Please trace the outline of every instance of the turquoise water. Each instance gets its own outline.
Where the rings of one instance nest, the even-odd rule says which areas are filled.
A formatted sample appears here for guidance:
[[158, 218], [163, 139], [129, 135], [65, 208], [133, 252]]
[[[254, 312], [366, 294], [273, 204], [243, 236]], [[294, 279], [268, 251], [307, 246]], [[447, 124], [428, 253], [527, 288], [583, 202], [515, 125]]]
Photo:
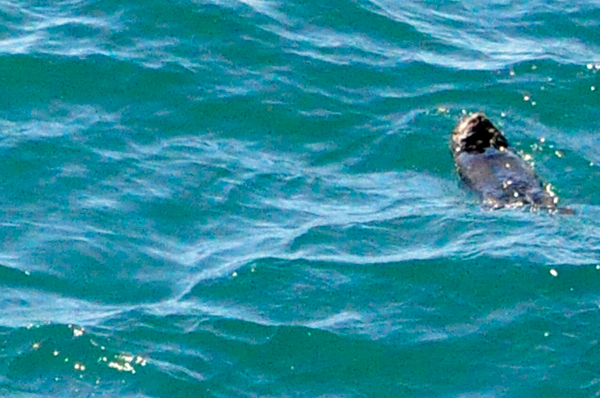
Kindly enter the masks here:
[[[600, 109], [600, 1], [521, 2], [464, 0], [455, 2], [368, 0], [319, 2], [245, 1], [20, 1], [1, 1], [0, 116], [0, 397], [592, 397], [600, 394], [600, 142], [597, 119]], [[448, 148], [449, 133], [464, 113], [484, 110], [518, 150], [576, 214], [565, 216], [517, 211], [485, 211], [457, 177]]]

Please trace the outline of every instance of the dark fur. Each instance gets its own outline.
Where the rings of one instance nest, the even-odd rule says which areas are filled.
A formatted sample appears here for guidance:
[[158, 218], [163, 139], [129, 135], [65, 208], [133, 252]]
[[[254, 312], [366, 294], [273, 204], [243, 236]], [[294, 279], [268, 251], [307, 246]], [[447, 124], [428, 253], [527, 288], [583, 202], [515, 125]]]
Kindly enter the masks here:
[[460, 175], [465, 182], [481, 196], [484, 207], [492, 209], [506, 207], [529, 206], [534, 210], [542, 208], [552, 212], [559, 211], [567, 213], [573, 212], [567, 209], [559, 209], [555, 206], [559, 200], [551, 190], [545, 189], [529, 164], [510, 148], [508, 142], [501, 132], [495, 127], [483, 113], [476, 113], [466, 117], [460, 121], [452, 132], [451, 143], [451, 148], [455, 164]]

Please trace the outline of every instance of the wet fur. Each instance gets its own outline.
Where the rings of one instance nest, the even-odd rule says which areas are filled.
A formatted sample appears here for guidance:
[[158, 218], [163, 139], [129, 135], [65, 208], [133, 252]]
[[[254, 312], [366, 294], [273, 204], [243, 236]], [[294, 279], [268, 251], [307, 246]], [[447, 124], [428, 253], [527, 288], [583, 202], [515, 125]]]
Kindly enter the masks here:
[[511, 149], [505, 137], [491, 122], [483, 113], [474, 113], [461, 120], [454, 129], [451, 138], [451, 149], [455, 164], [462, 179], [481, 196], [484, 207], [494, 209], [498, 208], [528, 206], [533, 210], [546, 209], [552, 212], [558, 211], [568, 213], [572, 210], [557, 208], [558, 199], [552, 191], [545, 188], [531, 167], [515, 152]]

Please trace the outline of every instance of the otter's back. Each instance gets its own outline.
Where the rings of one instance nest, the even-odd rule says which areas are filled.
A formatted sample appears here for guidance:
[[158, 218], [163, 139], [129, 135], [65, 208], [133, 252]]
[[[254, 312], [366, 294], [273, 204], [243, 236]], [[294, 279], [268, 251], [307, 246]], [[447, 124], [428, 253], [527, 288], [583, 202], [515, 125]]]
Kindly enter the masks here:
[[549, 207], [555, 206], [555, 199], [553, 194], [544, 190], [541, 182], [527, 163], [520, 157], [509, 149], [488, 148], [483, 153], [461, 152], [456, 152], [454, 158], [460, 175], [469, 186], [479, 193], [487, 206], [496, 207], [530, 205]]

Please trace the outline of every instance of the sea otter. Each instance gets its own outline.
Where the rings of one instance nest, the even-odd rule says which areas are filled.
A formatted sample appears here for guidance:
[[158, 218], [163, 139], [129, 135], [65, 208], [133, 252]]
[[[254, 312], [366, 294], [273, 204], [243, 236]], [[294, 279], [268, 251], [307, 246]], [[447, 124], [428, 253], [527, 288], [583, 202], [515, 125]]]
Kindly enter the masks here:
[[485, 208], [494, 209], [509, 207], [529, 206], [533, 210], [543, 209], [553, 212], [567, 213], [572, 214], [572, 210], [557, 208], [558, 197], [550, 190], [548, 186], [544, 187], [529, 164], [510, 148], [507, 140], [483, 113], [474, 113], [462, 119], [453, 130], [451, 138], [451, 150], [458, 172], [464, 181], [481, 196]]

